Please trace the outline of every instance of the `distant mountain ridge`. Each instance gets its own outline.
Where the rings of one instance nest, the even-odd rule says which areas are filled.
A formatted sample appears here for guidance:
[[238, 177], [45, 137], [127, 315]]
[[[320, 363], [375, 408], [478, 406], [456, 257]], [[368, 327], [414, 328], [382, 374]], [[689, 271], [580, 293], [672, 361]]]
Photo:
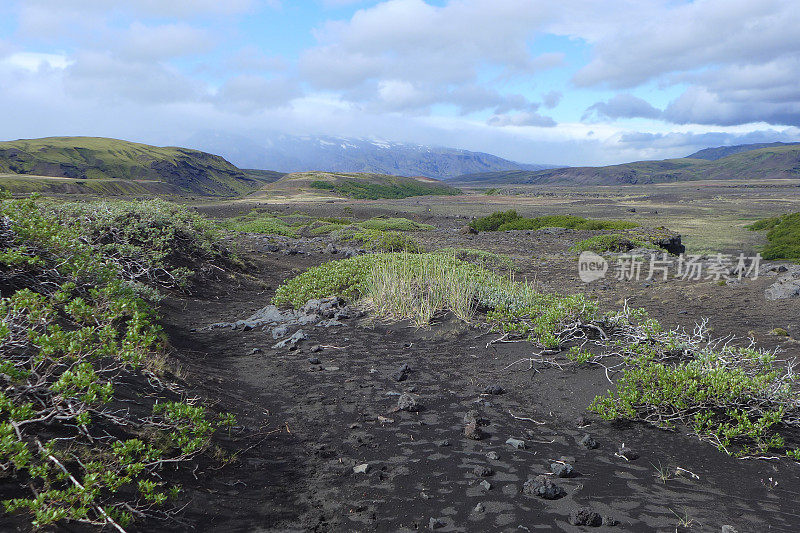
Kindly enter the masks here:
[[[684, 158], [655, 161], [642, 161], [602, 167], [570, 167], [531, 172], [515, 171], [484, 173], [461, 176], [448, 182], [463, 185], [542, 184], [583, 185], [608, 185], [657, 183], [711, 179], [745, 179], [800, 178], [800, 143], [780, 143], [767, 147], [743, 151], [717, 159], [695, 158]], [[707, 152], [706, 157], [711, 157], [715, 152]]]
[[241, 168], [266, 168], [285, 173], [311, 171], [336, 172], [363, 172], [403, 176], [420, 176], [438, 179], [451, 178], [465, 174], [506, 170], [539, 170], [554, 167], [550, 165], [524, 164], [504, 159], [490, 154], [458, 149], [376, 140], [326, 136], [297, 136], [277, 134], [258, 140], [254, 138], [215, 133], [205, 133], [190, 137], [185, 143], [215, 153], [221, 154]]
[[783, 146], [800, 145], [800, 143], [771, 142], [773, 143], [758, 143], [726, 146], [707, 148], [696, 152], [685, 157], [695, 159], [716, 160], [739, 153], [758, 149]]
[[259, 176], [247, 174], [220, 156], [191, 149], [176, 147], [160, 147], [114, 139], [95, 137], [51, 137], [0, 142], [0, 173], [70, 178], [76, 180], [109, 180], [119, 183], [135, 185], [137, 190], [149, 190], [161, 192], [186, 193], [215, 196], [231, 196], [251, 191], [265, 183]]

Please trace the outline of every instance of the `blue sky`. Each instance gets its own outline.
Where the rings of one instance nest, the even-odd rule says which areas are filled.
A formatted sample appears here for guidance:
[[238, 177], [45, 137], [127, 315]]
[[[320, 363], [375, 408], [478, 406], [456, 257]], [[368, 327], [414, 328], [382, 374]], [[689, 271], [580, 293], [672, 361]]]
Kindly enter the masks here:
[[257, 141], [277, 132], [373, 138], [449, 146], [487, 152], [525, 162], [569, 164], [605, 164], [641, 159], [679, 157], [710, 145], [800, 140], [800, 12], [792, 0], [615, 0], [441, 0], [437, 1], [269, 0], [11, 0], [0, 5], [0, 139], [64, 135], [110, 136], [157, 144], [186, 144], [210, 134], [243, 135]]

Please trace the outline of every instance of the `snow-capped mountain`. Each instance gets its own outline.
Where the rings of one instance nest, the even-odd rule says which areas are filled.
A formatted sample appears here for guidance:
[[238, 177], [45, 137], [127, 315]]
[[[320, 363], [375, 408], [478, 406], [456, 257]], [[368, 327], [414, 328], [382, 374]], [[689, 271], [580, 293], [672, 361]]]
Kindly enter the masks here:
[[422, 176], [440, 179], [447, 179], [466, 174], [507, 170], [539, 170], [553, 167], [549, 165], [533, 165], [514, 162], [489, 154], [458, 149], [392, 142], [381, 140], [347, 138], [327, 136], [296, 136], [281, 134], [258, 138], [209, 132], [193, 136], [185, 142], [190, 146], [221, 155], [240, 168], [254, 168], [288, 172], [309, 171], [314, 170], [338, 172], [371, 172], [405, 176]]

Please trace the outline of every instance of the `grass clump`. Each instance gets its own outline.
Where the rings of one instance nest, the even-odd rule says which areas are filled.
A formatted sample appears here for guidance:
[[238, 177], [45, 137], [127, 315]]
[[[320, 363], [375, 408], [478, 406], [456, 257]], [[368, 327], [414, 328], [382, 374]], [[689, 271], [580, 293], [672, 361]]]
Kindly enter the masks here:
[[596, 220], [567, 215], [554, 215], [529, 218], [522, 217], [514, 209], [503, 212], [496, 212], [488, 216], [476, 219], [471, 222], [470, 226], [479, 231], [535, 230], [547, 227], [556, 227], [580, 230], [618, 230], [639, 227], [635, 222], [616, 220]]
[[768, 230], [766, 235], [768, 243], [761, 252], [762, 258], [772, 260], [784, 259], [795, 261], [800, 260], [800, 213], [793, 213], [778, 217], [774, 217], [758, 221], [748, 227], [752, 230]]
[[480, 249], [468, 248], [451, 247], [437, 250], [437, 253], [441, 253], [455, 256], [457, 259], [471, 263], [477, 264], [485, 268], [492, 270], [500, 270], [513, 271], [517, 268], [513, 258], [505, 254], [500, 254], [485, 250]]
[[653, 244], [637, 238], [631, 235], [619, 234], [604, 234], [593, 236], [578, 242], [570, 248], [571, 251], [578, 253], [585, 251], [592, 251], [597, 253], [610, 252], [626, 252], [636, 248], [644, 247], [647, 248], [656, 248]]
[[404, 252], [364, 256], [327, 263], [310, 269], [279, 286], [273, 301], [278, 305], [291, 304], [297, 308], [310, 299], [338, 295], [367, 302], [382, 316], [409, 319], [419, 325], [427, 324], [431, 317], [441, 311], [450, 310], [464, 320], [471, 320], [478, 311], [486, 311], [486, 319], [496, 329], [510, 335], [527, 337], [536, 342], [549, 347], [559, 346], [565, 338], [564, 324], [576, 321], [590, 320], [597, 311], [597, 305], [580, 295], [566, 296], [539, 293], [531, 284], [517, 282], [479, 266], [458, 259], [454, 256], [441, 253], [408, 254]]
[[[216, 429], [236, 423], [229, 415], [216, 415], [201, 404], [184, 402], [177, 387], [165, 389], [155, 373], [161, 371], [165, 341], [151, 305], [141, 298], [130, 282], [133, 273], [130, 258], [140, 254], [138, 241], [129, 239], [126, 227], [105, 227], [119, 220], [120, 212], [129, 212], [121, 220], [136, 227], [129, 217], [140, 221], [146, 238], [150, 221], [169, 208], [158, 205], [150, 216], [139, 207], [118, 204], [97, 216], [93, 206], [58, 205], [33, 199], [0, 201], [0, 455], [0, 468], [15, 484], [15, 497], [2, 502], [7, 513], [26, 513], [35, 529], [58, 523], [79, 522], [120, 530], [135, 519], [153, 513], [181, 490], [168, 482], [169, 473], [205, 451]], [[156, 238], [179, 233], [186, 220], [178, 219], [173, 228], [167, 219]], [[159, 264], [158, 256], [139, 255], [142, 271]], [[114, 241], [97, 237], [115, 231]], [[65, 224], [65, 215], [82, 217]]]

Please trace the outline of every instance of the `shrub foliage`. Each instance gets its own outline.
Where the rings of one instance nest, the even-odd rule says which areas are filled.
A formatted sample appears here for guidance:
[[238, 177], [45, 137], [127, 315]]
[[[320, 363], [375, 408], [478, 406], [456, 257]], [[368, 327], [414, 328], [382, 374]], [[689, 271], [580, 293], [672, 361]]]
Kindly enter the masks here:
[[470, 224], [477, 231], [535, 230], [547, 227], [556, 227], [572, 229], [593, 230], [616, 230], [633, 228], [638, 226], [635, 222], [616, 220], [595, 220], [569, 215], [554, 215], [531, 218], [522, 217], [514, 209], [503, 212], [496, 212], [488, 216], [473, 220]]
[[755, 222], [754, 224], [750, 225], [750, 230], [767, 230], [767, 237], [768, 243], [761, 252], [763, 257], [771, 260], [782, 259], [786, 259], [795, 261], [800, 260], [800, 213], [793, 213], [778, 217], [774, 217]]
[[[68, 520], [122, 529], [134, 519], [157, 514], [156, 510], [180, 489], [165, 482], [164, 466], [185, 463], [206, 449], [216, 428], [234, 423], [230, 416], [216, 416], [201, 405], [185, 403], [177, 392], [165, 393], [156, 374], [163, 356], [163, 336], [150, 305], [140, 297], [130, 281], [142, 279], [169, 287], [189, 278], [186, 271], [177, 272], [165, 248], [177, 242], [187, 245], [187, 227], [199, 222], [186, 213], [171, 225], [164, 213], [181, 213], [161, 204], [114, 204], [95, 211], [89, 206], [62, 206], [31, 199], [0, 202], [0, 383], [0, 468], [24, 488], [19, 497], [3, 502], [7, 511], [29, 513], [34, 528]], [[194, 230], [204, 239], [206, 227], [201, 223]], [[155, 239], [153, 249], [146, 249], [146, 238]], [[133, 393], [136, 404], [121, 403]]]

